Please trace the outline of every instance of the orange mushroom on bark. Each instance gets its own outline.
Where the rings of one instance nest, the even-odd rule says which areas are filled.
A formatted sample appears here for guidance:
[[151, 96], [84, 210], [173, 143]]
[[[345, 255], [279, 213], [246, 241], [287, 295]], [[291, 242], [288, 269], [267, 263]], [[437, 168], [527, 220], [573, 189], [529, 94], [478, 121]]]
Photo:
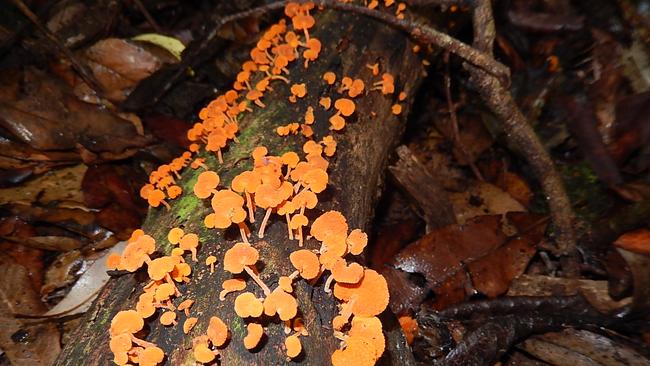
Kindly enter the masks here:
[[259, 258], [259, 254], [257, 250], [248, 244], [242, 243], [237, 243], [225, 253], [224, 260], [224, 269], [234, 274], [238, 274], [244, 271], [260, 286], [266, 295], [270, 294], [270, 290], [268, 287], [259, 277], [255, 272], [254, 267]]
[[188, 334], [191, 330], [196, 324], [198, 322], [198, 318], [194, 317], [190, 317], [185, 320], [183, 324], [183, 330], [184, 334]]
[[175, 325], [177, 324], [176, 319], [176, 313], [172, 311], [167, 311], [162, 314], [160, 318], [160, 323], [163, 325], [167, 326], [171, 325]]
[[235, 298], [234, 308], [237, 315], [243, 318], [250, 317], [260, 317], [264, 310], [264, 305], [253, 293], [249, 292], [245, 292], [237, 296], [236, 300]]
[[180, 303], [177, 308], [178, 311], [184, 311], [185, 315], [188, 316], [189, 316], [189, 310], [194, 303], [194, 300], [188, 299]]
[[225, 296], [229, 293], [244, 290], [246, 287], [246, 281], [239, 278], [231, 279], [223, 281], [222, 286], [223, 290], [219, 293], [219, 298], [221, 301], [225, 300]]
[[287, 351], [287, 356], [290, 358], [295, 358], [301, 353], [302, 349], [301, 343], [297, 333], [286, 338], [284, 343]]
[[229, 331], [227, 325], [218, 317], [214, 316], [210, 318], [210, 319], [208, 328], [206, 332], [207, 336], [215, 347], [220, 347], [224, 345], [229, 335]]
[[217, 259], [215, 256], [211, 255], [206, 258], [205, 264], [210, 267], [210, 273], [214, 273], [214, 264], [216, 263]]
[[261, 183], [261, 177], [259, 173], [253, 170], [254, 171], [245, 171], [236, 176], [232, 181], [231, 186], [234, 191], [245, 195], [248, 212], [249, 220], [251, 223], [255, 222], [254, 215], [254, 207], [252, 199], [250, 194], [254, 194]]
[[379, 90], [384, 94], [392, 94], [394, 91], [394, 77], [389, 73], [386, 73], [382, 74], [382, 80], [377, 82], [373, 83], [373, 87], [374, 86], [372, 90]]
[[244, 346], [250, 350], [255, 348], [259, 343], [264, 333], [263, 327], [259, 324], [255, 323], [249, 323], [247, 326], [247, 334], [244, 340]]
[[268, 295], [264, 302], [264, 314], [268, 316], [273, 316], [277, 313], [281, 320], [286, 321], [295, 317], [297, 313], [297, 302], [295, 298], [280, 288], [276, 288], [272, 293]]
[[315, 278], [319, 275], [320, 271], [320, 263], [317, 255], [311, 251], [304, 249], [300, 249], [302, 250], [295, 251], [290, 254], [290, 261], [294, 267], [299, 273], [302, 278], [309, 280]]
[[217, 173], [212, 171], [204, 171], [199, 175], [196, 183], [193, 189], [194, 193], [198, 198], [203, 199], [209, 198], [212, 194], [216, 192], [216, 188], [220, 181], [220, 179]]

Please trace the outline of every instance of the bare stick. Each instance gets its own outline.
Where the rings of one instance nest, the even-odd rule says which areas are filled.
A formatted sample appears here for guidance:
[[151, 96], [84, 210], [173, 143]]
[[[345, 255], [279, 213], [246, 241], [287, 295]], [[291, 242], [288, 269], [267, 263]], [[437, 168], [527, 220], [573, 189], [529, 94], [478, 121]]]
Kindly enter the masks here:
[[[508, 90], [493, 76], [478, 68], [471, 65], [465, 65], [473, 81], [484, 101], [501, 120], [508, 139], [520, 149], [533, 169], [541, 184], [549, 204], [552, 219], [557, 233], [556, 238], [557, 248], [561, 255], [574, 255], [576, 251], [575, 244], [575, 236], [573, 228], [574, 216], [570, 201], [565, 190], [561, 177], [557, 171], [551, 158], [536, 134], [518, 107]], [[474, 46], [484, 52], [491, 54], [496, 33], [489, 0], [478, 0], [474, 13]]]

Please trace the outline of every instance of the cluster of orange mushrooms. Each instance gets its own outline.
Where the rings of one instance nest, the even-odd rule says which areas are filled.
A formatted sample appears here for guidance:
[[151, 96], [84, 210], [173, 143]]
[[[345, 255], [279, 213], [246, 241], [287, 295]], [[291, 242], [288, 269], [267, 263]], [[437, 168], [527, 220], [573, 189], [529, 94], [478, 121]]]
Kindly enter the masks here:
[[[395, 93], [394, 77], [388, 73], [380, 74], [380, 64], [367, 65], [375, 79], [368, 89], [362, 79], [342, 76], [336, 90], [338, 98], [321, 97], [318, 106], [307, 108], [302, 121], [277, 127], [275, 132], [282, 136], [301, 133], [306, 139], [301, 154], [291, 151], [278, 156], [270, 155], [266, 147], [258, 146], [251, 152], [253, 167], [233, 178], [229, 185], [206, 166], [204, 158], [197, 156], [203, 151], [212, 152], [223, 163], [222, 152], [232, 140], [237, 142], [238, 120], [242, 114], [266, 106], [262, 100], [272, 81], [285, 82], [290, 90], [289, 102], [294, 103], [308, 93], [306, 84], [290, 84], [287, 66], [301, 57], [305, 68], [317, 60], [321, 49], [321, 42], [308, 33], [316, 23], [311, 14], [315, 4], [288, 3], [284, 12], [291, 20], [291, 28], [284, 19], [267, 30], [250, 54], [251, 60], [244, 63], [231, 90], [219, 96], [199, 112], [200, 120], [186, 133], [192, 144], [187, 152], [152, 173], [149, 182], [140, 191], [151, 207], [170, 206], [166, 200], [178, 198], [184, 192], [176, 182], [183, 168], [202, 169], [191, 193], [200, 199], [210, 199], [212, 211], [203, 220], [207, 228], [226, 229], [234, 225], [239, 229], [241, 240], [226, 251], [222, 264], [224, 270], [236, 276], [223, 282], [219, 298], [222, 302], [229, 293], [237, 293], [234, 303], [235, 314], [248, 321], [244, 346], [251, 350], [258, 347], [265, 332], [259, 318], [284, 321], [286, 355], [291, 360], [302, 353], [300, 337], [309, 335], [299, 315], [298, 302], [293, 293], [294, 282], [303, 280], [313, 284], [323, 277], [324, 291], [333, 295], [339, 302], [339, 314], [332, 319], [333, 335], [341, 341], [341, 347], [331, 355], [332, 365], [373, 365], [384, 352], [385, 342], [381, 323], [377, 316], [387, 307], [389, 295], [386, 280], [378, 273], [349, 260], [349, 256], [361, 254], [367, 244], [367, 235], [359, 229], [350, 230], [344, 216], [338, 210], [325, 212], [310, 223], [305, 211], [317, 207], [318, 196], [328, 185], [328, 159], [336, 153], [337, 143], [331, 134], [318, 141], [313, 139], [314, 108], [336, 109], [329, 119], [330, 131], [344, 130], [347, 118], [355, 112], [355, 99], [374, 91], [387, 95]], [[123, 253], [109, 256], [108, 268], [134, 272], [146, 265], [150, 281], [139, 296], [135, 310], [120, 311], [112, 320], [110, 330], [110, 346], [116, 364], [159, 365], [165, 356], [161, 348], [140, 338], [145, 322], [160, 310], [159, 320], [165, 327], [178, 324], [177, 311], [184, 311], [183, 332], [188, 335], [199, 320], [190, 313], [194, 300], [186, 299], [175, 305], [183, 295], [176, 285], [189, 282], [193, 267], [183, 257], [189, 253], [193, 262], [197, 262], [198, 236], [178, 228], [171, 228], [166, 239], [175, 246], [169, 255], [151, 259], [156, 247], [155, 239], [140, 230], [134, 231]], [[297, 249], [288, 256], [295, 271], [280, 276], [277, 287], [272, 289], [261, 279], [256, 265], [261, 256], [251, 241], [252, 236], [262, 238], [271, 215], [278, 215], [286, 222], [288, 239], [297, 241]], [[193, 354], [196, 362], [203, 364], [213, 362], [230, 336], [227, 323], [214, 315], [209, 321], [206, 333], [193, 337]], [[306, 237], [312, 237], [320, 243], [320, 248], [312, 250], [303, 248]], [[401, 91], [391, 112], [399, 115], [406, 94]], [[329, 85], [337, 84], [337, 75], [327, 71], [321, 79]], [[253, 234], [250, 225], [255, 223], [255, 211], [264, 210], [264, 216]], [[205, 263], [213, 274], [218, 260], [215, 256], [208, 256]], [[394, 6], [399, 16], [404, 10], [404, 5], [385, 0], [386, 7]], [[247, 278], [250, 278], [261, 291], [247, 291]], [[377, 7], [378, 1], [372, 1], [366, 6]]]

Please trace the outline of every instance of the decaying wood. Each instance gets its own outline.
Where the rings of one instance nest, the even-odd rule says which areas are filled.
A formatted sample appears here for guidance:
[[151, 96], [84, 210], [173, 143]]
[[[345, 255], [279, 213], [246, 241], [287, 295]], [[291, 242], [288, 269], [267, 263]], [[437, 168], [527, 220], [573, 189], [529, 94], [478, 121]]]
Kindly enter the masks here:
[[451, 202], [446, 191], [429, 172], [427, 167], [420, 163], [407, 146], [399, 146], [396, 151], [399, 158], [395, 164], [389, 167], [391, 174], [395, 179], [401, 188], [410, 196], [417, 205], [426, 223], [427, 228], [427, 232], [433, 229], [457, 223]]
[[[155, 343], [166, 352], [166, 365], [193, 364], [191, 338], [205, 332], [210, 316], [219, 316], [229, 325], [231, 336], [228, 345], [221, 351], [220, 362], [224, 365], [276, 365], [281, 364], [330, 365], [330, 356], [340, 343], [332, 336], [331, 321], [337, 310], [336, 301], [322, 290], [322, 280], [312, 288], [303, 281], [297, 282], [295, 288], [300, 314], [310, 335], [301, 339], [304, 354], [293, 361], [287, 361], [283, 347], [284, 336], [281, 324], [265, 321], [267, 336], [262, 347], [257, 352], [250, 352], [244, 348], [242, 340], [246, 333], [245, 322], [235, 314], [233, 308], [234, 296], [230, 295], [222, 302], [217, 299], [222, 281], [232, 277], [219, 266], [213, 275], [203, 263], [209, 254], [222, 259], [225, 250], [238, 240], [238, 232], [205, 229], [203, 219], [209, 211], [209, 202], [199, 200], [190, 193], [200, 171], [186, 170], [180, 181], [185, 194], [173, 202], [170, 212], [160, 208], [151, 210], [142, 228], [157, 240], [159, 250], [168, 253], [170, 248], [165, 238], [170, 227], [183, 226], [185, 231], [196, 233], [200, 236], [199, 261], [192, 263], [193, 270], [191, 283], [179, 287], [182, 293], [175, 305], [186, 299], [196, 300], [190, 312], [200, 320], [189, 335], [182, 334], [181, 326], [163, 327], [154, 316], [147, 323], [146, 340]], [[267, 107], [244, 116], [240, 122], [239, 143], [233, 143], [224, 154], [224, 165], [219, 165], [214, 156], [207, 156], [207, 163], [220, 174], [222, 182], [229, 182], [237, 174], [251, 167], [250, 154], [254, 146], [265, 145], [271, 154], [277, 155], [290, 150], [300, 152], [304, 139], [298, 136], [282, 138], [275, 133], [276, 126], [301, 119], [308, 105], [317, 106], [319, 97], [332, 94], [333, 89], [322, 82], [321, 77], [326, 70], [371, 80], [370, 70], [364, 65], [380, 62], [384, 71], [395, 75], [397, 89], [404, 89], [411, 97], [420, 80], [419, 62], [403, 34], [363, 17], [329, 11], [317, 17], [315, 36], [323, 43], [320, 59], [305, 69], [300, 62], [291, 67], [289, 77], [294, 83], [303, 82], [308, 85], [308, 95], [296, 104], [287, 103], [288, 87], [281, 84], [272, 84], [274, 91], [263, 99]], [[338, 144], [337, 154], [330, 161], [328, 189], [319, 195], [319, 206], [308, 215], [312, 219], [322, 212], [332, 209], [340, 210], [346, 217], [351, 228], [367, 229], [372, 216], [387, 159], [404, 127], [403, 116], [398, 118], [389, 112], [394, 100], [375, 91], [358, 100], [355, 116], [347, 125], [343, 134], [335, 134]], [[108, 347], [108, 329], [112, 318], [118, 311], [134, 308], [145, 279], [137, 273], [112, 280], [99, 296], [74, 336], [75, 342], [67, 344], [56, 365], [111, 365], [112, 354]], [[288, 241], [285, 221], [276, 217], [270, 221], [263, 241], [252, 235], [252, 244], [260, 250], [260, 277], [269, 285], [274, 287], [280, 275], [288, 275], [292, 270], [287, 255], [298, 247], [296, 241]], [[381, 363], [393, 365], [413, 365], [412, 355], [396, 323], [384, 322], [387, 346]], [[318, 140], [329, 133], [326, 112], [315, 107], [316, 122], [314, 131]], [[316, 239], [307, 239], [306, 248], [317, 248]], [[260, 223], [264, 212], [258, 209], [256, 223]], [[259, 292], [250, 280], [247, 289]], [[253, 233], [257, 232], [255, 223], [251, 228]]]

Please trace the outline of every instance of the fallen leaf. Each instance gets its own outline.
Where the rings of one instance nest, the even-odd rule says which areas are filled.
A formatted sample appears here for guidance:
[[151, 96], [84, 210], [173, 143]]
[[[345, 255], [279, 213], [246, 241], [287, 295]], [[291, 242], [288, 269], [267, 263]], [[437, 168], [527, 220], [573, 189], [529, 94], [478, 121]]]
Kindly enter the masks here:
[[614, 241], [614, 246], [636, 253], [650, 255], [650, 230], [645, 228], [625, 233]]
[[571, 296], [580, 293], [595, 308], [604, 313], [610, 312], [631, 303], [631, 297], [618, 301], [611, 298], [608, 293], [608, 286], [607, 281], [600, 281], [570, 278], [563, 278], [540, 275], [522, 275], [513, 281], [507, 294], [509, 296]]
[[175, 63], [179, 60], [165, 49], [150, 42], [140, 42], [114, 38], [108, 38], [99, 41], [83, 51], [83, 55], [88, 59], [87, 64], [103, 88], [108, 99], [117, 102], [125, 100], [133, 88], [142, 80], [148, 77], [167, 63]]
[[603, 335], [584, 330], [569, 329], [558, 332], [552, 332], [531, 337], [523, 342], [521, 346], [526, 352], [539, 359], [553, 365], [591, 365], [614, 366], [624, 365], [631, 366], [639, 366], [648, 365], [648, 359], [641, 353], [622, 342], [618, 342]]
[[64, 288], [75, 281], [75, 272], [76, 272], [82, 269], [84, 262], [80, 252], [77, 250], [73, 250], [59, 254], [54, 261], [50, 264], [45, 273], [44, 285], [41, 287], [40, 292], [43, 296], [49, 298], [49, 294], [58, 289]]
[[111, 159], [124, 158], [134, 154], [141, 147], [150, 142], [150, 137], [139, 135], [133, 123], [119, 117], [114, 113], [103, 107], [83, 102], [76, 98], [64, 83], [33, 68], [26, 68], [25, 72], [6, 71], [0, 75], [0, 81], [7, 82], [0, 92], [0, 125], [17, 140], [39, 150], [84, 150], [96, 155], [95, 159]]
[[[411, 275], [422, 276], [427, 288], [435, 293], [438, 301], [435, 306], [439, 308], [461, 301], [472, 288], [481, 292], [489, 297], [495, 297], [506, 292], [512, 279], [522, 274], [531, 258], [536, 253], [536, 245], [542, 237], [546, 226], [545, 221], [536, 215], [523, 213], [508, 213], [504, 218], [499, 215], [478, 216], [461, 225], [452, 225], [434, 230], [419, 240], [409, 245], [396, 256], [392, 264], [395, 269]], [[396, 302], [396, 308], [417, 308], [418, 303], [402, 303], [403, 299], [414, 298], [401, 293], [401, 296], [391, 296], [391, 301]], [[395, 286], [391, 284], [390, 289], [394, 291]]]
[[476, 181], [463, 192], [453, 192], [449, 194], [453, 206], [458, 224], [463, 224], [473, 217], [496, 214], [504, 214], [508, 212], [525, 212], [526, 208], [511, 196], [496, 186], [492, 184], [485, 182]]
[[0, 279], [0, 347], [5, 353], [11, 364], [19, 366], [52, 365], [60, 352], [60, 336], [55, 324], [50, 323], [30, 324], [26, 321], [16, 318], [16, 314], [39, 315], [43, 313], [46, 307], [41, 303], [37, 293], [31, 286], [29, 277], [25, 268], [18, 264], [4, 253], [0, 253], [0, 265], [3, 270], [3, 275]]
[[630, 268], [632, 274], [633, 282], [632, 311], [642, 314], [648, 313], [650, 306], [650, 255], [637, 253], [620, 248], [617, 248], [618, 251], [625, 260]]
[[97, 295], [110, 278], [106, 271], [106, 258], [113, 253], [121, 253], [127, 244], [124, 241], [117, 244], [112, 248], [105, 251], [94, 261], [77, 281], [70, 291], [58, 304], [43, 315], [45, 317], [55, 317], [66, 316], [83, 313], [88, 310]]
[[181, 59], [181, 55], [185, 48], [185, 45], [179, 40], [175, 38], [154, 33], [147, 33], [145, 34], [141, 34], [132, 38], [132, 40], [136, 41], [147, 42], [154, 44], [165, 49], [177, 59], [180, 61]]
[[61, 207], [80, 207], [84, 202], [81, 190], [81, 183], [87, 168], [84, 164], [79, 164], [75, 166], [53, 170], [43, 175], [21, 185], [17, 187], [11, 188], [0, 189], [0, 204], [15, 203], [20, 203], [27, 204], [36, 203], [46, 205], [55, 202]]

